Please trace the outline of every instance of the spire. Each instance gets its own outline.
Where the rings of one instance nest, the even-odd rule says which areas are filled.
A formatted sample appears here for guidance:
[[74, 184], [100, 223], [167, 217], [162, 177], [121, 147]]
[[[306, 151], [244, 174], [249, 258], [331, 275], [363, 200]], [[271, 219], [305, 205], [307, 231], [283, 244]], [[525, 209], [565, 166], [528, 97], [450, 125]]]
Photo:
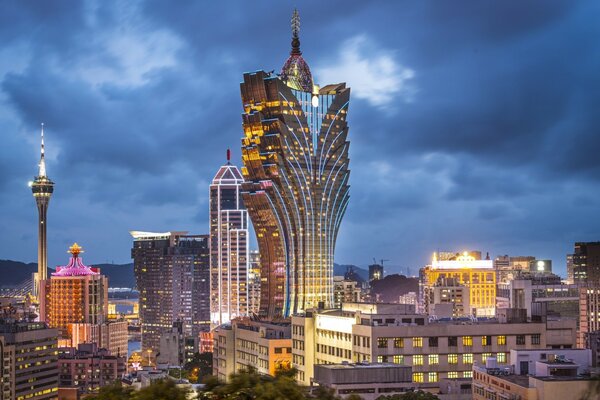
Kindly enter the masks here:
[[291, 55], [301, 55], [300, 46], [299, 34], [300, 28], [300, 19], [299, 14], [297, 9], [294, 9], [293, 15], [291, 21], [292, 39], [292, 43], [291, 41], [292, 46]]
[[46, 177], [45, 153], [44, 144], [44, 123], [41, 123], [41, 157], [39, 165], [39, 171], [38, 176], [42, 177]]
[[231, 154], [229, 147], [227, 150], [227, 165], [230, 165], [231, 163], [230, 164]]

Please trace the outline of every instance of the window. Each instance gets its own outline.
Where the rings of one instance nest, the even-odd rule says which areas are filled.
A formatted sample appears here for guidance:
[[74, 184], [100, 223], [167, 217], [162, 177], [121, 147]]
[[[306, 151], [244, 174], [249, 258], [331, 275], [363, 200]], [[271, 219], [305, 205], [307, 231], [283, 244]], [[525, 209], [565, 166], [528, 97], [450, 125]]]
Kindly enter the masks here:
[[491, 357], [493, 355], [490, 353], [482, 353], [482, 363], [484, 363], [488, 360], [487, 359]]
[[517, 335], [516, 338], [516, 344], [519, 345], [524, 345], [525, 343], [525, 335]]
[[435, 354], [430, 354], [428, 357], [428, 364], [431, 365], [435, 365], [439, 364], [439, 355]]
[[274, 351], [275, 354], [282, 354], [282, 348], [278, 347], [276, 347]]
[[454, 371], [450, 371], [449, 373], [448, 371], [448, 378], [451, 379], [457, 379], [458, 377], [458, 372]]
[[388, 343], [388, 339], [386, 338], [378, 338], [377, 340], [378, 348], [387, 348]]
[[501, 353], [497, 353], [497, 362], [500, 363], [506, 363], [507, 357], [507, 353], [503, 352], [499, 352]]
[[423, 338], [421, 337], [414, 337], [412, 338], [413, 348], [422, 347], [423, 347]]
[[482, 336], [482, 346], [490, 346], [492, 341], [491, 338], [491, 336], [487, 335], [489, 336]]
[[457, 364], [458, 362], [458, 354], [448, 354], [448, 364]]
[[428, 382], [438, 382], [438, 373], [436, 372], [429, 372], [428, 375]]
[[394, 355], [393, 358], [393, 363], [396, 364], [404, 364], [404, 356], [402, 355]]
[[384, 356], [381, 355], [377, 356], [377, 362], [380, 363], [387, 363], [388, 361], [388, 356]]
[[394, 339], [394, 348], [403, 348], [404, 346], [404, 339], [402, 338], [397, 337], [395, 338]]
[[448, 346], [457, 346], [458, 340], [459, 339], [455, 336], [450, 336], [452, 337], [448, 337]]
[[413, 358], [413, 366], [420, 366], [424, 364], [424, 356], [422, 355], [414, 355]]
[[424, 381], [424, 373], [420, 372], [415, 372], [417, 373], [413, 373], [413, 382], [419, 383], [423, 383]]
[[533, 334], [531, 337], [531, 344], [534, 345], [539, 345], [541, 342], [541, 335], [539, 334]]
[[471, 371], [464, 371], [463, 374], [463, 378], [472, 378], [473, 374], [473, 372]]
[[438, 337], [429, 337], [428, 341], [429, 347], [438, 347]]
[[469, 347], [473, 345], [473, 340], [472, 336], [463, 336], [462, 338], [462, 342], [463, 346], [469, 346]]
[[472, 364], [473, 362], [473, 354], [471, 353], [466, 353], [462, 355], [462, 360], [463, 364]]
[[497, 336], [497, 344], [500, 345], [506, 345], [506, 336], [504, 335], [499, 335], [501, 336]]

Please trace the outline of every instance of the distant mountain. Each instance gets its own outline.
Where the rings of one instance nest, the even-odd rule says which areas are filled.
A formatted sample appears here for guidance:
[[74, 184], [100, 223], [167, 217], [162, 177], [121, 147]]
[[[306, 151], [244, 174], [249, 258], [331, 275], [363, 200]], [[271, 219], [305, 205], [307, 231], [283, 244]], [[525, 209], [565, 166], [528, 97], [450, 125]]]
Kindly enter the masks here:
[[26, 280], [32, 278], [32, 273], [37, 272], [37, 263], [28, 263], [28, 264], [21, 262], [9, 260], [0, 260], [0, 287], [7, 288], [21, 284]]
[[337, 276], [344, 276], [347, 272], [349, 268], [352, 268], [352, 271], [356, 274], [364, 281], [368, 281], [368, 276], [369, 274], [367, 269], [362, 268], [355, 265], [343, 265], [335, 263], [334, 264], [334, 275]]
[[[33, 273], [37, 271], [37, 263], [25, 263], [17, 261], [7, 260], [0, 260], [0, 287], [12, 287], [20, 284], [26, 280], [31, 278]], [[131, 288], [135, 287], [135, 280], [133, 272], [133, 263], [127, 264], [96, 264], [91, 266], [100, 268], [102, 273], [108, 277], [110, 287], [127, 287]], [[50, 268], [50, 273], [53, 271]]]

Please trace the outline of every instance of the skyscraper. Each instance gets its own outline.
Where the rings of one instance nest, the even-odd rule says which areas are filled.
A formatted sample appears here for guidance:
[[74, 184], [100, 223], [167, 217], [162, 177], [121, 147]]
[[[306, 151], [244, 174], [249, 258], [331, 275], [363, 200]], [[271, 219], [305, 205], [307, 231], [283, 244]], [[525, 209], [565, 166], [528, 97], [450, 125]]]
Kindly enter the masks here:
[[[79, 323], [96, 325], [105, 323], [108, 313], [108, 279], [100, 273], [98, 269], [85, 266], [80, 255], [84, 250], [75, 242], [69, 249], [71, 257], [67, 266], [59, 266], [49, 279], [43, 280], [40, 293], [40, 314], [44, 321], [48, 323], [50, 327], [58, 329], [61, 343], [71, 347], [71, 341], [73, 325]], [[69, 341], [67, 344], [63, 340]]]
[[46, 175], [45, 155], [44, 142], [44, 127], [42, 123], [41, 136], [41, 155], [38, 173], [31, 185], [32, 192], [35, 199], [38, 210], [38, 270], [33, 287], [34, 295], [38, 296], [40, 288], [40, 281], [47, 279], [47, 213], [49, 202], [53, 192], [54, 183]]
[[227, 150], [227, 163], [219, 169], [210, 186], [210, 250], [211, 291], [210, 295], [211, 303], [211, 323], [218, 325], [227, 322], [236, 317], [248, 314], [248, 255], [249, 251], [248, 242], [248, 214], [244, 207], [240, 190], [243, 178], [238, 168], [230, 163], [230, 151]]
[[573, 278], [575, 283], [585, 284], [589, 286], [600, 287], [600, 242], [576, 242], [574, 248], [574, 253], [572, 257], [572, 264]]
[[256, 232], [261, 259], [261, 288], [260, 315], [269, 317], [284, 316], [313, 307], [333, 305], [333, 258], [338, 230], [349, 200], [349, 166], [346, 116], [349, 103], [350, 89], [343, 83], [327, 85], [321, 88], [313, 83], [312, 74], [300, 51], [299, 29], [301, 25], [296, 10], [292, 19], [292, 50], [279, 75], [262, 71], [245, 73], [241, 85], [244, 136], [242, 140], [243, 164], [242, 173], [245, 179], [242, 189], [244, 202]]
[[182, 321], [184, 336], [196, 336], [202, 331], [208, 330], [210, 325], [210, 304], [209, 297], [210, 287], [209, 254], [208, 235], [187, 235], [187, 232], [173, 232], [159, 233], [131, 231], [134, 241], [132, 251], [137, 288], [140, 293], [140, 317], [142, 325], [142, 350], [156, 352], [159, 348], [161, 334], [170, 329], [175, 321]]

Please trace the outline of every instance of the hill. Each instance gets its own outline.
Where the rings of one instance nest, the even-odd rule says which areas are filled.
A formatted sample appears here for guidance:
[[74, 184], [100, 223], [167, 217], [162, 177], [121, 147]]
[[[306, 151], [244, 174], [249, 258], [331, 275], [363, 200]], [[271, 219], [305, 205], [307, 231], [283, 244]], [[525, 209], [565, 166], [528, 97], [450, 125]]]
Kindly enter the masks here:
[[382, 280], [377, 280], [371, 283], [371, 293], [373, 297], [377, 297], [382, 302], [398, 302], [399, 295], [403, 295], [409, 292], [413, 292], [418, 293], [419, 289], [418, 278], [410, 278], [403, 275], [394, 274], [385, 276]]
[[356, 274], [364, 281], [368, 281], [368, 270], [357, 266], [355, 265], [345, 265], [334, 263], [334, 276], [344, 276], [350, 267], [351, 269], [352, 267], [352, 271]]

